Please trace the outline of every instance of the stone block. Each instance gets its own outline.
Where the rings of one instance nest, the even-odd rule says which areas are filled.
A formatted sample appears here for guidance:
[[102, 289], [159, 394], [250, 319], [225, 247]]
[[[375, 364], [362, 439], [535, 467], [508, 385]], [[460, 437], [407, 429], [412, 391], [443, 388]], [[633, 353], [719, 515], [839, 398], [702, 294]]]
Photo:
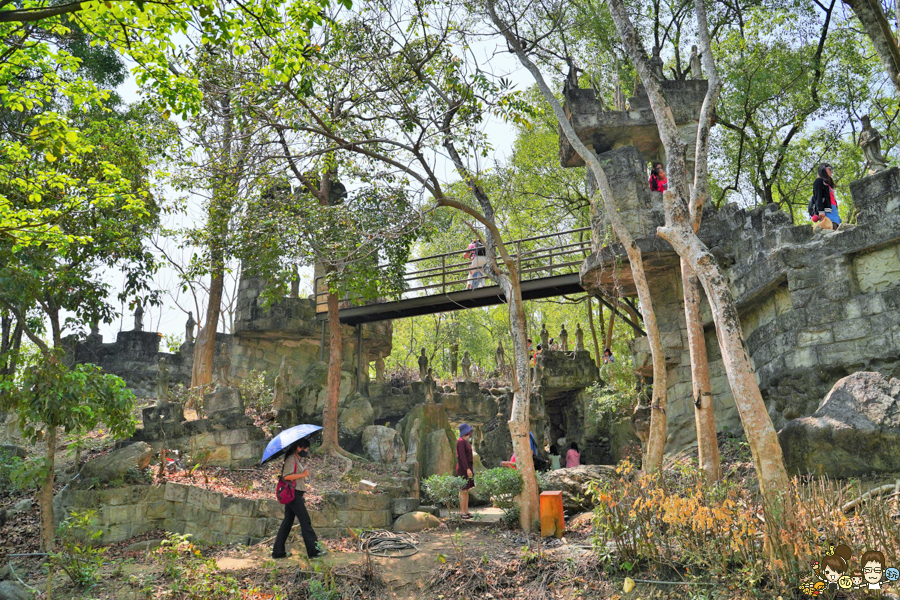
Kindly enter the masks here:
[[265, 440], [260, 440], [231, 446], [231, 456], [233, 461], [259, 461], [267, 444]]
[[789, 355], [786, 359], [786, 366], [791, 369], [811, 368], [819, 364], [819, 359], [817, 355], [815, 347], [808, 347], [806, 348], [799, 348]]
[[162, 423], [178, 423], [184, 420], [183, 409], [181, 405], [177, 403], [172, 403], [162, 406], [155, 406], [147, 407], [142, 410], [142, 420], [145, 428], [149, 428]]
[[338, 491], [326, 491], [323, 495], [325, 503], [337, 509], [346, 509], [350, 507], [350, 498], [348, 494]]
[[210, 449], [210, 454], [208, 460], [208, 464], [212, 466], [228, 466], [232, 459], [230, 446], [220, 446]]
[[215, 447], [217, 444], [215, 432], [205, 432], [191, 437], [191, 449], [193, 453], [195, 453], [201, 450]]
[[132, 535], [132, 525], [130, 524], [118, 524], [109, 526], [103, 529], [102, 541], [107, 544], [120, 542], [129, 539]]
[[801, 347], [806, 346], [811, 346], [824, 344], [828, 344], [834, 341], [830, 324], [822, 327], [813, 327], [802, 330], [798, 332], [797, 341], [797, 345]]
[[145, 515], [147, 519], [167, 519], [171, 513], [172, 503], [164, 501], [159, 501], [148, 505], [146, 509]]
[[193, 506], [202, 506], [204, 498], [206, 494], [205, 490], [197, 486], [190, 486], [187, 496], [187, 504]]
[[250, 435], [249, 430], [245, 429], [238, 429], [240, 430], [222, 431], [216, 432], [216, 442], [221, 445], [232, 445], [244, 443], [250, 441]]
[[223, 496], [222, 494], [213, 492], [207, 491], [202, 500], [202, 506], [205, 510], [217, 513], [221, 512]]
[[217, 514], [211, 518], [209, 527], [210, 531], [221, 534], [227, 534], [230, 530], [232, 524], [233, 516]]
[[869, 336], [870, 332], [870, 319], [866, 318], [858, 318], [856, 319], [848, 319], [838, 323], [834, 323], [832, 328], [835, 341], [839, 342], [843, 341], [861, 339]]
[[256, 501], [256, 514], [261, 517], [266, 517], [279, 519], [284, 517], [284, 507], [276, 499], [260, 499]]
[[227, 515], [251, 518], [256, 515], [256, 501], [250, 499], [231, 497], [222, 497], [221, 506], [221, 514]]
[[389, 510], [391, 505], [390, 502], [390, 496], [386, 494], [374, 494], [358, 493], [350, 496], [350, 509], [363, 510], [369, 511], [374, 510]]
[[235, 516], [231, 519], [230, 529], [224, 533], [228, 533], [232, 535], [245, 536], [249, 536], [252, 530], [253, 531], [258, 519]]
[[244, 405], [240, 390], [233, 388], [218, 388], [212, 392], [204, 395], [203, 404], [203, 413], [210, 419], [217, 419], [225, 416], [237, 414], [244, 415]]
[[376, 511], [370, 511], [362, 513], [364, 526], [377, 529], [389, 529], [393, 522], [393, 513], [389, 510], [378, 510]]
[[[821, 346], [817, 348], [818, 365], [825, 366], [836, 365], [849, 366], [860, 363], [862, 355], [859, 350], [859, 342], [855, 340], [850, 340]], [[812, 367], [816, 365], [804, 365]], [[868, 341], [862, 343], [868, 344]]]
[[184, 520], [188, 523], [192, 523], [201, 527], [207, 527], [211, 520], [212, 514], [205, 510], [201, 506], [187, 505], [184, 510]]
[[419, 509], [420, 501], [418, 498], [395, 498], [391, 500], [391, 513], [396, 517], [409, 512], [413, 512]]
[[177, 483], [167, 482], [165, 486], [164, 499], [171, 502], [186, 503], [189, 490], [193, 486]]
[[110, 506], [107, 511], [107, 522], [111, 525], [116, 524], [131, 523], [139, 520], [143, 511], [138, 505], [124, 505], [120, 506]]

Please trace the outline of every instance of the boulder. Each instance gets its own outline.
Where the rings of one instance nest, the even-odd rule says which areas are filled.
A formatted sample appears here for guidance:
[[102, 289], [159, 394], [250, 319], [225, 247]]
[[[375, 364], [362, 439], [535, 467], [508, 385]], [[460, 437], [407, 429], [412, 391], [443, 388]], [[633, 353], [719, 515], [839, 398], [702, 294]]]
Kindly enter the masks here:
[[9, 456], [20, 458], [24, 458], [28, 455], [25, 449], [19, 446], [11, 444], [0, 444], [0, 454], [5, 454]]
[[[295, 387], [293, 394], [293, 401], [296, 407], [298, 417], [304, 422], [321, 422], [324, 408], [328, 395], [327, 384], [328, 364], [324, 362], [318, 362], [313, 364], [297, 378], [300, 383]], [[354, 376], [346, 371], [341, 371], [341, 380], [339, 390], [339, 407], [345, 407], [348, 399], [354, 392]]]
[[893, 378], [889, 380], [878, 372], [858, 372], [838, 381], [824, 399], [816, 412], [809, 416], [792, 420], [778, 433], [784, 455], [785, 465], [792, 472], [802, 474], [810, 473], [840, 478], [855, 477], [874, 472], [895, 473], [900, 470], [900, 410], [900, 380]]
[[423, 443], [424, 453], [421, 463], [421, 475], [424, 480], [432, 475], [454, 475], [456, 465], [455, 448], [451, 443], [444, 430], [434, 430], [425, 437]]
[[374, 462], [389, 463], [399, 463], [405, 461], [405, 448], [402, 439], [397, 431], [389, 427], [378, 425], [373, 425], [365, 428], [362, 434], [362, 443], [365, 455]]
[[120, 478], [131, 468], [144, 469], [149, 465], [152, 455], [152, 448], [144, 442], [137, 442], [130, 445], [89, 461], [83, 466], [80, 478], [82, 482], [89, 482], [96, 479], [103, 483], [107, 483]]
[[407, 513], [397, 518], [393, 526], [393, 532], [406, 532], [413, 533], [437, 527], [441, 525], [440, 519], [426, 512], [417, 511]]
[[339, 439], [342, 447], [352, 452], [359, 450], [363, 431], [374, 423], [374, 411], [368, 400], [362, 397], [357, 397], [339, 413]]
[[29, 600], [32, 598], [32, 594], [23, 586], [18, 583], [11, 581], [0, 581], [0, 600]]
[[607, 465], [582, 465], [578, 467], [560, 469], [548, 472], [546, 476], [547, 490], [560, 490], [563, 494], [563, 503], [564, 509], [573, 512], [581, 512], [591, 510], [594, 502], [586, 495], [590, 483], [605, 481], [615, 476], [615, 467]]
[[133, 543], [124, 548], [124, 552], [147, 552], [160, 547], [163, 540], [157, 539], [152, 539]]

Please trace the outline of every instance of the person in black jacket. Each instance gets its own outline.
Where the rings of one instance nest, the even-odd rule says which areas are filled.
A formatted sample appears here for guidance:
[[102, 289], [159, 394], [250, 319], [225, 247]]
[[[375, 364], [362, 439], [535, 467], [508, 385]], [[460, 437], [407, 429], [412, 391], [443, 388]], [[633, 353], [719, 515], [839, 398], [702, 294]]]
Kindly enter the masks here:
[[813, 191], [813, 202], [815, 206], [815, 214], [813, 220], [816, 221], [820, 220], [824, 217], [828, 217], [832, 224], [833, 229], [837, 229], [841, 222], [839, 214], [835, 191], [835, 185], [832, 177], [833, 171], [831, 165], [827, 163], [822, 163], [818, 170], [818, 176], [814, 182]]

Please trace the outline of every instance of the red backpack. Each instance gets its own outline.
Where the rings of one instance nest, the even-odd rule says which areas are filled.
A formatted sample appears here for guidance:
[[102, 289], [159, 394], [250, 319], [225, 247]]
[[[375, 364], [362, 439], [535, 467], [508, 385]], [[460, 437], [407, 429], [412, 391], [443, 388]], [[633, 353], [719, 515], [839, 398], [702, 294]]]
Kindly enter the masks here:
[[[276, 488], [276, 497], [281, 504], [290, 504], [295, 498], [295, 483], [292, 481], [287, 481], [280, 474]], [[297, 472], [297, 463], [295, 459], [294, 474]]]

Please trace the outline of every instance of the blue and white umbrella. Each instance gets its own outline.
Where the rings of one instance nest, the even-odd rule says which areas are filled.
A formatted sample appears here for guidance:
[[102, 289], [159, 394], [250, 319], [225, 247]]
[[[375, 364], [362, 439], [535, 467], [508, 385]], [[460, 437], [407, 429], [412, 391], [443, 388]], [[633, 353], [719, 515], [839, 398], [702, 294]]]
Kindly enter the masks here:
[[261, 464], [280, 456], [293, 444], [299, 440], [323, 429], [320, 425], [302, 424], [290, 428], [280, 433], [269, 442], [264, 452], [261, 460]]

